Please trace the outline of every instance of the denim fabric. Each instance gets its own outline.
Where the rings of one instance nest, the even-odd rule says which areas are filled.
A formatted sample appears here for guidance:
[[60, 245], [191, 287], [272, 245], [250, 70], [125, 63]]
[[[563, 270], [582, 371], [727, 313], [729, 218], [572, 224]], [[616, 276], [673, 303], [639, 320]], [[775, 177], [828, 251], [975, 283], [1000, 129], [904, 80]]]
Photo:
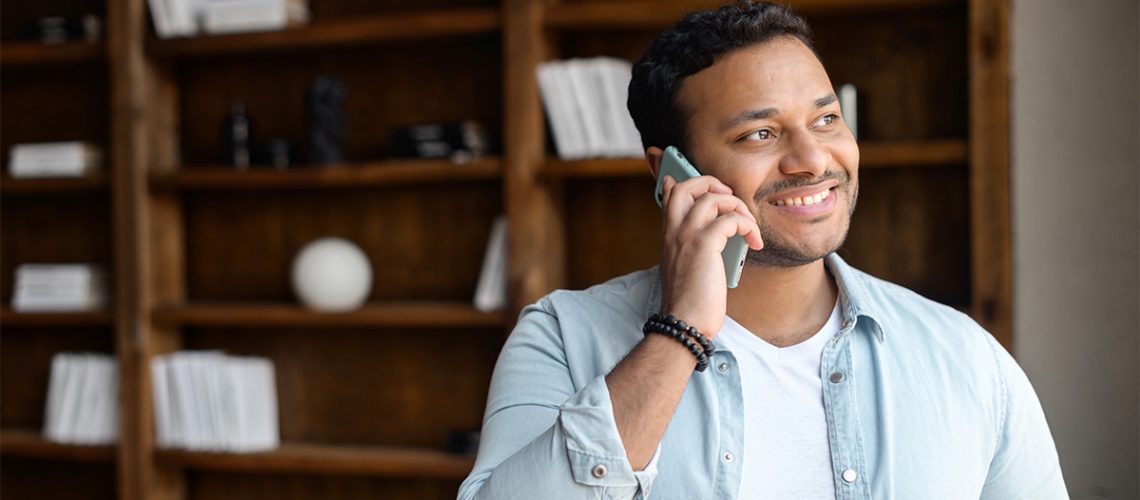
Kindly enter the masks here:
[[[825, 262], [838, 283], [843, 320], [841, 330], [824, 348], [820, 371], [837, 499], [1067, 499], [1054, 443], [1035, 392], [1014, 359], [968, 316], [854, 269], [833, 254]], [[744, 425], [741, 382], [732, 351], [717, 349], [706, 372], [694, 373], [652, 462], [644, 471], [632, 471], [619, 437], [604, 376], [643, 338], [641, 327], [646, 318], [660, 308], [659, 272], [651, 268], [581, 291], [557, 291], [526, 308], [501, 353], [492, 381], [477, 462], [460, 489], [458, 499], [733, 499], [739, 488]]]

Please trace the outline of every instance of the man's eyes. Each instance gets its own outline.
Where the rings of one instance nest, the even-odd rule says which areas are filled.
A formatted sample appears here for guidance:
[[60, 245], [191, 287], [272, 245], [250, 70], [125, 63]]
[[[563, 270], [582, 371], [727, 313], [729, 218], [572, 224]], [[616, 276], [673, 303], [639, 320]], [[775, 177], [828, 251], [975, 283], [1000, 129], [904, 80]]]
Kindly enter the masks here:
[[813, 126], [825, 126], [830, 125], [836, 122], [839, 118], [837, 114], [832, 113], [823, 116], [818, 119]]
[[739, 140], [744, 141], [758, 141], [771, 139], [775, 137], [775, 136], [770, 130], [766, 129], [761, 129], [752, 132], [744, 136]]

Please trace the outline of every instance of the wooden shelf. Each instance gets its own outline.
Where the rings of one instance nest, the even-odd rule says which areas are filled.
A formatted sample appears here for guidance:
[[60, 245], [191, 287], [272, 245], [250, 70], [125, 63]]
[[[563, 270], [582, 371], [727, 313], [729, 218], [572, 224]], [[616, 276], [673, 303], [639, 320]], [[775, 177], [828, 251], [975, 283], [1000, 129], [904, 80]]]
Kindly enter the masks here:
[[356, 311], [344, 313], [321, 313], [308, 310], [299, 305], [291, 304], [249, 303], [242, 304], [206, 303], [159, 307], [153, 313], [153, 320], [157, 323], [171, 325], [198, 326], [272, 327], [277, 328], [300, 327], [409, 327], [488, 328], [505, 326], [506, 316], [501, 313], [482, 313], [467, 303], [457, 302], [426, 302], [386, 302], [369, 304]]
[[54, 44], [48, 44], [37, 42], [8, 42], [0, 43], [0, 66], [18, 66], [41, 65], [78, 62], [93, 62], [102, 60], [106, 58], [106, 45], [102, 42], [88, 42], [79, 41]]
[[284, 472], [339, 475], [364, 475], [464, 479], [474, 466], [474, 458], [431, 450], [410, 448], [334, 445], [296, 442], [283, 444], [278, 450], [248, 454], [198, 452], [179, 450], [160, 450], [155, 452], [156, 462], [195, 469], [252, 472]]
[[[964, 139], [941, 139], [939, 140], [904, 142], [866, 142], [859, 145], [861, 154], [860, 169], [887, 168], [914, 168], [945, 165], [964, 164], [968, 161], [968, 145]], [[544, 169], [544, 175], [556, 178], [583, 178], [648, 176], [648, 168], [643, 158], [603, 158], [596, 159], [568, 161], [555, 159], [548, 160]]]
[[38, 431], [27, 429], [2, 429], [0, 433], [0, 455], [15, 457], [40, 458], [87, 462], [115, 462], [116, 446], [110, 445], [87, 446], [55, 443], [45, 440]]
[[44, 312], [40, 313], [16, 312], [8, 308], [0, 308], [0, 326], [28, 326], [49, 327], [72, 326], [103, 327], [109, 327], [113, 325], [114, 319], [113, 314], [109, 311], [77, 312]]
[[72, 193], [77, 192], [94, 192], [108, 189], [109, 183], [105, 175], [101, 174], [76, 178], [15, 178], [5, 175], [0, 177], [0, 193], [10, 194]]
[[[692, 11], [714, 8], [726, 3], [722, 0], [675, 0], [664, 5], [660, 2], [644, 0], [625, 2], [599, 3], [573, 3], [553, 5], [546, 11], [544, 23], [547, 27], [569, 29], [662, 29], [680, 20], [683, 14]], [[808, 15], [823, 13], [830, 15], [846, 12], [888, 9], [952, 6], [964, 5], [964, 0], [790, 0], [788, 3], [800, 13]]]
[[279, 31], [228, 35], [202, 36], [189, 38], [148, 41], [148, 52], [163, 58], [259, 52], [285, 49], [320, 48], [381, 42], [401, 41], [498, 32], [501, 24], [499, 8], [458, 8], [446, 10], [387, 15], [316, 23], [298, 28]]
[[151, 184], [155, 189], [178, 190], [224, 190], [350, 188], [418, 184], [444, 183], [465, 180], [493, 179], [501, 177], [501, 163], [497, 157], [485, 157], [463, 164], [457, 164], [447, 160], [399, 160], [327, 166], [301, 166], [279, 171], [267, 166], [255, 166], [243, 171], [231, 167], [219, 166], [186, 167], [175, 173], [151, 177]]

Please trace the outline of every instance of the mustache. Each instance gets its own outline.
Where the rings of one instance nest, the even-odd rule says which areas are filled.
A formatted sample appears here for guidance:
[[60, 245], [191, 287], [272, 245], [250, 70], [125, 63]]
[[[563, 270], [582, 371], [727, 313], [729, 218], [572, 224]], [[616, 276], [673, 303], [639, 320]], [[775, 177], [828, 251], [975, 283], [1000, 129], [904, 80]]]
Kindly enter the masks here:
[[842, 169], [829, 169], [822, 175], [816, 178], [808, 179], [801, 177], [795, 177], [772, 182], [757, 189], [753, 197], [753, 201], [758, 204], [768, 197], [778, 192], [799, 187], [811, 185], [834, 179], [838, 181], [840, 185], [846, 184], [849, 180], [849, 175]]

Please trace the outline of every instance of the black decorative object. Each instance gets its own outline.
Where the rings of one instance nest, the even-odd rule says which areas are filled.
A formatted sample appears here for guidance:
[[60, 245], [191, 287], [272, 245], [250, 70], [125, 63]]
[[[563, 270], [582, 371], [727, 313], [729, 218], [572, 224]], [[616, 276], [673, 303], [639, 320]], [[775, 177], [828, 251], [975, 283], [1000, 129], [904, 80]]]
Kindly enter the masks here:
[[251, 160], [251, 148], [252, 124], [246, 112], [244, 104], [236, 101], [232, 106], [230, 111], [223, 123], [224, 163], [244, 170], [249, 167]]
[[307, 101], [310, 119], [310, 160], [313, 164], [322, 165], [344, 163], [344, 148], [346, 133], [346, 127], [343, 103], [347, 95], [345, 87], [339, 79], [321, 75], [315, 79], [308, 92]]
[[482, 125], [472, 120], [454, 123], [430, 123], [395, 129], [391, 134], [391, 142], [394, 155], [398, 157], [423, 158], [449, 158], [459, 164], [481, 156], [487, 152], [488, 146], [487, 135]]
[[287, 140], [278, 137], [270, 139], [266, 145], [265, 150], [265, 161], [270, 165], [279, 170], [287, 169], [291, 164], [290, 144]]

